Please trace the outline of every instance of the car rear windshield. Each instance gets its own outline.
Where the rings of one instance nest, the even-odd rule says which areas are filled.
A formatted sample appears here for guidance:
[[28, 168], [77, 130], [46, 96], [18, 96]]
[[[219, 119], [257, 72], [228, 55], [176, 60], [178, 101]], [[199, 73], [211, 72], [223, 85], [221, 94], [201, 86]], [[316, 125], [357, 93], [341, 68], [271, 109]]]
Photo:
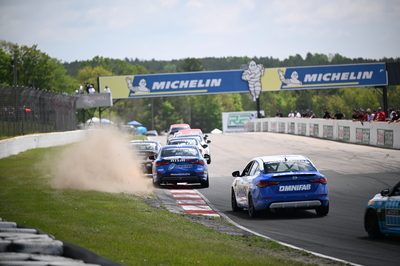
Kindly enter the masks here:
[[196, 140], [194, 139], [179, 139], [177, 140], [170, 140], [168, 144], [171, 145], [197, 145]]
[[134, 150], [156, 150], [156, 144], [152, 143], [146, 143], [138, 144], [140, 143], [137, 143], [133, 144], [129, 144], [129, 147]]
[[288, 161], [283, 161], [265, 162], [264, 165], [264, 169], [265, 173], [274, 173], [289, 172], [310, 171], [317, 171], [317, 169], [312, 165], [310, 161], [306, 160], [286, 160]]
[[194, 148], [185, 147], [181, 148], [164, 148], [161, 154], [162, 157], [177, 156], [198, 156], [198, 153], [196, 149]]

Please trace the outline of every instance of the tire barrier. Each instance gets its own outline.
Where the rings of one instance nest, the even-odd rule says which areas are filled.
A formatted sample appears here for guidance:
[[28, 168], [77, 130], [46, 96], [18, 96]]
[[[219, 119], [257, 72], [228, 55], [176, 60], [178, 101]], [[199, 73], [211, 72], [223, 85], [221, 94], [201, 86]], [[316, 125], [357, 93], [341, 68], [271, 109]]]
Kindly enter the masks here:
[[99, 256], [91, 251], [70, 243], [56, 239], [52, 236], [37, 229], [16, 224], [18, 223], [6, 221], [0, 218], [0, 266], [10, 266], [15, 265], [22, 266], [29, 265], [52, 266], [62, 266], [66, 265], [75, 266], [125, 266], [116, 262]]

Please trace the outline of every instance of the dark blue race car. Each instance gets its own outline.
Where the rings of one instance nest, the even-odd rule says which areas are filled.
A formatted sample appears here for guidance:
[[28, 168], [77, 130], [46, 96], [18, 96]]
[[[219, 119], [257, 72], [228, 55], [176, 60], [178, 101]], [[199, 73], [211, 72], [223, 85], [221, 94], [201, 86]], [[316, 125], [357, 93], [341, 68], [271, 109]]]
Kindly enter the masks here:
[[377, 238], [382, 236], [386, 234], [393, 234], [400, 235], [400, 181], [395, 186], [390, 189], [388, 188], [381, 191], [381, 193], [375, 195], [368, 203], [365, 211], [364, 220], [364, 227], [369, 236], [373, 238]]
[[283, 209], [315, 209], [317, 214], [323, 216], [328, 214], [329, 210], [329, 201], [327, 180], [325, 176], [320, 173], [307, 157], [299, 155], [278, 155], [253, 158], [247, 165], [242, 172], [236, 171], [231, 174], [236, 178], [232, 183], [231, 192], [231, 203], [233, 211], [239, 211], [246, 208], [250, 217], [256, 217], [262, 210], [275, 211]]
[[153, 183], [156, 187], [163, 185], [167, 185], [171, 184], [175, 185], [179, 183], [198, 183], [204, 188], [209, 187], [209, 178], [207, 160], [207, 154], [203, 157], [197, 147], [192, 145], [165, 145], [156, 156], [150, 156], [150, 159], [154, 160], [152, 169]]

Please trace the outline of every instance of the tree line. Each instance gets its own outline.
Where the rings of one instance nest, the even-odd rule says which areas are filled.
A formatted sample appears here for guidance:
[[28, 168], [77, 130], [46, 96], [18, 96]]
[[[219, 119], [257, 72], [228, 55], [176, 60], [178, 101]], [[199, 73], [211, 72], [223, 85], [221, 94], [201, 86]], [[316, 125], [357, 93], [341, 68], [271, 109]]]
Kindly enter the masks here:
[[[10, 86], [14, 85], [14, 65], [17, 71], [17, 86], [33, 87], [50, 91], [72, 94], [79, 86], [85, 83], [93, 84], [99, 92], [104, 88], [98, 88], [97, 79], [100, 76], [125, 75], [203, 71], [230, 70], [239, 69], [253, 60], [267, 68], [280, 67], [351, 64], [385, 62], [400, 62], [400, 58], [384, 58], [377, 60], [358, 58], [351, 59], [337, 54], [314, 54], [308, 53], [305, 58], [298, 54], [283, 60], [271, 57], [249, 57], [193, 58], [165, 61], [166, 60], [114, 59], [97, 56], [90, 60], [69, 62], [62, 62], [37, 49], [37, 44], [30, 47], [7, 42], [3, 40], [0, 43], [0, 84]], [[111, 107], [102, 113], [102, 117], [117, 118], [122, 123], [134, 120], [140, 121], [146, 128], [160, 131], [167, 129], [172, 123], [189, 123], [196, 128], [201, 128], [205, 133], [222, 126], [222, 112], [230, 112], [256, 110], [256, 105], [250, 98], [248, 93], [230, 93], [226, 94], [189, 96], [176, 96], [119, 100]], [[376, 109], [383, 105], [382, 92], [378, 89], [370, 87], [279, 91], [263, 92], [260, 96], [260, 107], [265, 113], [265, 117], [273, 117], [278, 109], [286, 116], [290, 111], [313, 110], [317, 117], [323, 117], [322, 109], [326, 108], [334, 113], [338, 108], [350, 119], [354, 109], [363, 108]], [[388, 106], [396, 109], [400, 109], [400, 86], [388, 86]], [[87, 111], [86, 118], [78, 114], [78, 121], [83, 122], [89, 119]], [[93, 113], [98, 116], [98, 110]]]

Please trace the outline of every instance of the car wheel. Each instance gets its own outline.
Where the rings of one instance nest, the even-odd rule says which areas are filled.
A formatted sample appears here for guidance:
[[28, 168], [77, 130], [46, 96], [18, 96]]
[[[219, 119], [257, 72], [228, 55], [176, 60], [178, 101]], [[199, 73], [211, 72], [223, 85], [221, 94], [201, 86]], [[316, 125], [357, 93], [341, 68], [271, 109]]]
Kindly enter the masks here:
[[204, 188], [208, 188], [209, 186], [209, 178], [208, 175], [206, 181], [202, 181], [201, 183], [201, 187]]
[[371, 210], [369, 210], [366, 215], [365, 218], [364, 223], [365, 229], [370, 237], [373, 238], [378, 238], [383, 236], [383, 235], [380, 231], [378, 221], [378, 219], [375, 211]]
[[155, 181], [153, 178], [153, 185], [155, 188], [159, 188], [160, 186], [160, 181]]
[[325, 206], [321, 206], [316, 208], [315, 210], [317, 214], [317, 215], [322, 216], [326, 216], [329, 212], [329, 203]]
[[235, 212], [242, 211], [243, 209], [237, 206], [237, 202], [234, 190], [232, 187], [231, 192], [231, 206], [233, 211]]
[[250, 193], [248, 196], [248, 213], [251, 218], [254, 218], [258, 216], [260, 212], [255, 209], [253, 201], [252, 196]]

